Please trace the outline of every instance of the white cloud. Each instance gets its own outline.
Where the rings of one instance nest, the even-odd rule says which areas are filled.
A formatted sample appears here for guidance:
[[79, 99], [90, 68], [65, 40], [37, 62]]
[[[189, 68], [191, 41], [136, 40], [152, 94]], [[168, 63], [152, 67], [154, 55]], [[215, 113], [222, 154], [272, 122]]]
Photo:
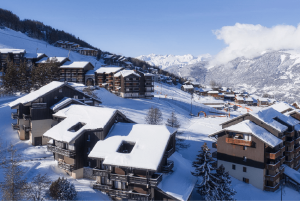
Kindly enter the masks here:
[[213, 32], [219, 40], [223, 40], [228, 46], [222, 50], [217, 54], [212, 62], [212, 66], [213, 65], [224, 63], [239, 57], [243, 56], [247, 58], [252, 58], [260, 55], [263, 51], [270, 50], [274, 50], [291, 49], [296, 50], [300, 49], [300, 25], [296, 26], [298, 27], [287, 25], [278, 25], [270, 28], [259, 25], [247, 24], [243, 24], [237, 23], [233, 26], [225, 26], [218, 30], [213, 31]]

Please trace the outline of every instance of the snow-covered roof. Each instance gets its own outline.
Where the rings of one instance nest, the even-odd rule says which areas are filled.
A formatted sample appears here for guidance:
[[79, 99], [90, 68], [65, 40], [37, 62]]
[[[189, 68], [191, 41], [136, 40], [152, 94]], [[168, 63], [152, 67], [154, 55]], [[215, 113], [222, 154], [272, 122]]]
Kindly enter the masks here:
[[167, 194], [177, 199], [177, 200], [186, 201], [189, 199], [190, 195], [192, 192], [197, 181], [196, 177], [192, 176], [191, 172], [194, 171], [190, 162], [181, 156], [179, 153], [175, 152], [169, 159], [173, 161], [174, 161], [173, 173], [169, 174], [164, 174], [162, 180], [157, 187]]
[[244, 98], [241, 96], [236, 96], [235, 99], [239, 101], [244, 101]]
[[9, 53], [17, 54], [26, 53], [26, 50], [24, 49], [0, 49], [0, 53], [6, 53], [4, 54]]
[[77, 103], [75, 104], [85, 105], [86, 105], [86, 104], [76, 99], [72, 98], [64, 97], [62, 100], [50, 107], [50, 109], [54, 111], [55, 112], [56, 112], [62, 108], [63, 107], [73, 102]]
[[288, 166], [284, 164], [283, 163], [284, 169], [284, 174], [286, 175], [295, 181], [299, 184], [300, 182], [300, 173], [296, 170], [292, 168], [291, 168]]
[[199, 91], [202, 92], [207, 92], [213, 90], [209, 88], [200, 88]]
[[114, 77], [118, 77], [122, 75], [124, 77], [128, 77], [126, 76], [132, 75], [132, 74], [137, 76], [140, 77], [140, 75], [134, 71], [132, 70], [123, 70], [119, 72], [114, 75]]
[[219, 91], [208, 91], [208, 94], [219, 94]]
[[253, 99], [250, 97], [245, 97], [244, 100], [248, 102], [253, 102]]
[[47, 57], [43, 58], [39, 61], [35, 63], [48, 63], [52, 60], [57, 60], [58, 63], [60, 63], [65, 60], [69, 58], [66, 57]]
[[42, 53], [25, 53], [24, 56], [25, 58], [30, 59], [38, 58], [46, 54]]
[[104, 73], [109, 74], [110, 73], [114, 73], [125, 68], [121, 67], [101, 67], [95, 71], [97, 72], [95, 73]]
[[265, 129], [261, 127], [249, 120], [245, 120], [241, 122], [223, 129], [222, 130], [215, 133], [209, 135], [209, 136], [213, 136], [225, 130], [229, 131], [246, 133], [254, 135], [256, 137], [273, 148], [283, 142], [283, 141], [272, 134]]
[[293, 107], [288, 104], [283, 102], [278, 102], [280, 103], [277, 103], [271, 106], [271, 107], [281, 113], [285, 111], [290, 109], [294, 109]]
[[258, 98], [258, 100], [264, 102], [268, 102], [268, 99], [266, 98]]
[[[59, 141], [69, 143], [76, 139], [78, 136], [87, 130], [92, 130], [104, 128], [109, 121], [118, 110], [114, 109], [98, 107], [81, 105], [71, 105], [63, 109], [52, 115], [56, 117], [66, 118], [65, 119], [47, 131], [45, 132], [43, 136]], [[75, 132], [69, 130], [70, 128], [79, 123], [85, 124], [80, 129]]]
[[[84, 86], [84, 85], [76, 83], [71, 83], [55, 81], [52, 81], [52, 82], [44, 86], [39, 89], [28, 94], [10, 103], [9, 104], [9, 105], [11, 108], [16, 106], [20, 104], [25, 104], [33, 101], [46, 94], [51, 91], [61, 87], [63, 86], [67, 86], [71, 87], [75, 90], [80, 91], [76, 89], [76, 87], [80, 87]], [[91, 98], [100, 102], [102, 102], [101, 101], [91, 97], [90, 96], [85, 94], [87, 96]]]
[[89, 64], [93, 66], [90, 62], [86, 61], [75, 61], [73, 62], [69, 61], [64, 64], [65, 65], [60, 66], [60, 68], [84, 68]]
[[112, 55], [108, 55], [104, 56], [104, 58], [110, 58], [114, 56]]
[[66, 84], [63, 82], [54, 81], [44, 86], [39, 89], [28, 94], [10, 103], [9, 104], [10, 107], [13, 107], [19, 104], [25, 104], [27, 103], [35, 100], [41, 96], [55, 89], [62, 87], [62, 86]]
[[132, 63], [127, 61], [123, 63], [126, 63], [128, 65], [132, 65]]
[[[176, 130], [176, 129], [162, 125], [135, 124], [131, 123], [116, 123], [107, 136], [103, 141], [98, 141], [90, 153], [88, 157], [93, 158], [100, 158], [104, 159], [103, 164], [119, 166], [124, 167], [132, 167], [156, 171], [160, 164], [164, 154], [170, 137]], [[134, 143], [134, 146], [130, 153], [121, 153], [117, 152], [117, 151], [123, 142], [129, 142]]]
[[183, 85], [181, 86], [185, 89], [193, 89], [194, 88], [193, 85]]
[[154, 76], [154, 74], [150, 73], [144, 73], [144, 76]]

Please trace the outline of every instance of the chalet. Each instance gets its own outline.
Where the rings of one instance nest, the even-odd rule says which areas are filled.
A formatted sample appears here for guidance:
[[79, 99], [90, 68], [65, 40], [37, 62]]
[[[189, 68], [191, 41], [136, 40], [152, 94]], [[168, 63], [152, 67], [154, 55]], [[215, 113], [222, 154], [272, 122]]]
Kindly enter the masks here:
[[[114, 199], [161, 200], [188, 200], [195, 182], [195, 178], [190, 177], [187, 170], [175, 169], [178, 154], [173, 154], [175, 151], [175, 140], [176, 130], [166, 126], [160, 125], [152, 125], [125, 123], [116, 123], [105, 139], [98, 141], [90, 153], [89, 158], [95, 160], [93, 174], [96, 178], [96, 182], [92, 185], [94, 189], [98, 189], [107, 194]], [[156, 140], [159, 138], [159, 142]], [[167, 186], [169, 184], [173, 185]]]
[[161, 75], [159, 74], [155, 74], [154, 77], [154, 81], [157, 82], [161, 82]]
[[108, 54], [103, 57], [104, 61], [104, 63], [108, 65], [112, 65], [114, 62], [113, 58], [114, 56], [115, 55]]
[[211, 96], [216, 98], [219, 97], [219, 91], [209, 91], [207, 92], [208, 96]]
[[[300, 115], [285, 115], [271, 107], [268, 107], [259, 111], [245, 114], [232, 119], [221, 124], [222, 130], [210, 135], [212, 137], [216, 137], [217, 141], [217, 152], [212, 154], [218, 159], [217, 166], [223, 165], [230, 175], [240, 180], [251, 184], [260, 189], [268, 191], [276, 191], [280, 184], [279, 180], [283, 178], [284, 168], [283, 164], [298, 170], [300, 166], [299, 162], [300, 158], [300, 135], [298, 127], [300, 131]], [[216, 148], [216, 143], [212, 145]]]
[[75, 51], [83, 55], [90, 56], [97, 56], [98, 52], [98, 50], [84, 47], [77, 47], [79, 48], [75, 49]]
[[139, 97], [144, 97], [146, 98], [153, 97], [152, 91], [153, 93], [154, 91], [154, 75], [150, 73], [145, 73], [136, 70], [135, 72], [136, 72], [141, 76], [140, 83], [140, 88]]
[[5, 72], [7, 63], [8, 62], [12, 61], [13, 62], [17, 65], [18, 65], [25, 59], [24, 56], [26, 53], [25, 49], [0, 49], [0, 71], [2, 68]]
[[31, 67], [37, 63], [35, 62], [37, 62], [43, 58], [47, 57], [47, 55], [43, 53], [25, 53], [25, 55], [24, 56], [28, 66]]
[[[16, 119], [17, 123], [12, 124], [13, 129], [18, 131], [19, 137], [22, 140], [30, 140], [32, 145], [39, 145], [46, 144], [47, 141], [42, 139], [42, 135], [55, 124], [52, 119], [53, 109], [54, 111], [58, 103], [61, 108], [62, 105], [65, 106], [72, 104], [79, 104], [98, 105], [101, 101], [87, 95], [82, 92], [75, 89], [72, 83], [54, 81], [27, 95], [26, 95], [10, 103], [9, 105], [12, 109], [16, 109], [18, 111], [11, 114], [12, 119]], [[66, 97], [71, 99], [65, 100]]]
[[252, 97], [247, 96], [247, 97], [244, 98], [244, 103], [250, 106], [254, 105], [253, 104], [253, 100]]
[[182, 85], [181, 88], [181, 90], [186, 92], [193, 93], [194, 91], [194, 87], [191, 85]]
[[217, 99], [219, 99], [224, 100], [225, 94], [223, 93], [219, 93]]
[[208, 88], [209, 89], [204, 88], [200, 88], [198, 93], [200, 94], [198, 95], [204, 96], [208, 96], [208, 92], [212, 90]]
[[172, 83], [174, 82], [170, 79], [167, 79], [165, 82], [170, 85], [174, 84]]
[[267, 98], [258, 98], [257, 101], [257, 106], [268, 106], [269, 104], [269, 102]]
[[[119, 88], [121, 83], [115, 83], [115, 85], [114, 84], [114, 74], [118, 73], [120, 71], [125, 69], [121, 67], [102, 67], [95, 71], [96, 75], [96, 85], [102, 87], [106, 86], [108, 90], [112, 91], [120, 89]], [[115, 86], [115, 88], [113, 87]]]
[[244, 104], [245, 102], [244, 103], [244, 98], [242, 96], [238, 95], [236, 95], [235, 98], [235, 102], [238, 104]]
[[191, 85], [195, 88], [200, 88], [201, 87], [200, 83], [196, 82], [190, 82]]
[[59, 64], [59, 66], [61, 66], [68, 61], [70, 61], [68, 57], [45, 57], [43, 58], [37, 62], [36, 62], [37, 64], [44, 63], [50, 63], [52, 61]]
[[122, 70], [115, 74], [114, 75], [114, 79], [113, 84], [115, 93], [120, 96], [124, 98], [137, 98], [141, 97], [140, 95], [142, 86], [141, 85], [141, 77], [139, 74], [132, 70]]
[[233, 94], [225, 94], [224, 96], [224, 100], [229, 101], [235, 101], [235, 95]]
[[58, 40], [60, 41], [55, 42], [54, 45], [54, 46], [59, 47], [66, 49], [69, 49], [74, 50], [80, 47], [80, 45], [73, 42]]
[[95, 167], [96, 163], [88, 158], [88, 156], [95, 145], [100, 140], [104, 140], [113, 126], [118, 122], [129, 123], [133, 123], [133, 121], [128, 118], [116, 109], [97, 107], [82, 105], [71, 105], [53, 114], [53, 119], [55, 126], [44, 133], [43, 138], [48, 141], [47, 150], [53, 152], [54, 158], [58, 163], [58, 167], [65, 170], [70, 175], [74, 178], [80, 178], [84, 177], [84, 167]]
[[79, 83], [83, 84], [87, 83], [88, 79], [89, 79], [93, 86], [94, 84], [95, 78], [90, 76], [86, 76], [86, 73], [89, 71], [94, 69], [94, 67], [90, 62], [84, 61], [80, 61], [70, 62], [70, 61], [63, 64], [63, 65], [59, 67], [60, 73], [60, 81], [64, 82], [65, 81]]

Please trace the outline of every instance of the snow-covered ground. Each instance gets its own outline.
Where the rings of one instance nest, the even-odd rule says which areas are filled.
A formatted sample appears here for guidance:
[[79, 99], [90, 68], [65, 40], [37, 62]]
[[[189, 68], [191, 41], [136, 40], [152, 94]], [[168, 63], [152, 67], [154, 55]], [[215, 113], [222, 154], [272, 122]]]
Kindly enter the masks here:
[[[189, 116], [189, 111], [182, 108], [180, 104], [173, 104], [172, 102], [163, 100], [166, 95], [177, 99], [183, 105], [190, 104], [190, 95], [176, 87], [163, 84], [161, 85], [156, 84], [155, 89], [155, 97], [151, 99], [124, 99], [116, 96], [103, 89], [98, 90], [97, 92], [103, 102], [104, 107], [119, 109], [127, 116], [138, 123], [145, 123], [145, 116], [148, 110], [152, 106], [157, 107], [162, 111], [164, 123], [172, 112], [175, 111], [181, 124], [180, 129], [183, 133], [181, 137], [190, 145], [187, 149], [180, 150], [179, 154], [190, 162], [189, 166], [194, 160], [204, 142], [210, 147], [213, 140], [208, 137], [208, 135], [221, 129], [219, 124], [227, 120], [229, 117], [216, 117], [212, 118], [196, 117]], [[90, 187], [91, 180], [85, 179], [73, 179], [57, 167], [56, 161], [53, 161], [52, 153], [46, 151], [46, 146], [41, 146], [33, 147], [26, 141], [22, 141], [18, 140], [17, 132], [12, 130], [11, 123], [15, 121], [9, 117], [12, 110], [8, 107], [8, 103], [16, 99], [17, 96], [0, 98], [0, 137], [5, 147], [11, 143], [15, 144], [18, 151], [22, 156], [24, 160], [22, 165], [26, 171], [26, 176], [29, 180], [39, 173], [47, 173], [50, 177], [52, 181], [63, 176], [67, 178], [74, 184], [77, 191], [79, 200], [105, 200], [109, 199], [106, 195]], [[238, 200], [280, 200], [280, 190], [274, 193], [262, 191], [256, 188], [251, 185], [232, 178], [232, 186], [237, 192], [235, 198]], [[288, 187], [284, 187], [283, 200], [294, 200], [299, 197], [299, 193]], [[201, 198], [194, 189], [191, 198], [193, 200], [198, 200]], [[202, 110], [208, 112], [207, 106], [203, 106]], [[0, 182], [3, 178], [3, 174], [0, 174]], [[198, 107], [202, 107], [200, 103]], [[215, 148], [210, 151], [215, 151]]]

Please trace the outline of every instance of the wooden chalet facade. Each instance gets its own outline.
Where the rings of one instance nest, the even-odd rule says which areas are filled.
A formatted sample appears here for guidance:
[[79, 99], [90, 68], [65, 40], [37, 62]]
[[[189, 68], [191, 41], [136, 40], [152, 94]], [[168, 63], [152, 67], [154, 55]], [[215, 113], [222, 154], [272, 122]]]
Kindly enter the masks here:
[[53, 152], [54, 158], [58, 163], [58, 167], [65, 170], [70, 175], [74, 178], [83, 178], [84, 167], [95, 167], [97, 162], [88, 158], [88, 155], [99, 140], [104, 140], [112, 127], [117, 122], [130, 123], [134, 122], [117, 110], [108, 108], [79, 105], [72, 105], [69, 107], [59, 111], [53, 115], [53, 121], [55, 121], [56, 125], [47, 131], [43, 136], [48, 141], [47, 150]]
[[47, 57], [47, 55], [43, 53], [25, 53], [24, 57], [28, 67], [32, 67], [32, 66], [36, 65], [37, 62], [46, 57]]
[[181, 90], [189, 93], [193, 93], [194, 92], [194, 88], [193, 85], [182, 85], [181, 88]]
[[[95, 160], [95, 164], [92, 175], [96, 177], [96, 181], [93, 185], [93, 188], [104, 192], [114, 199], [152, 200], [179, 200], [164, 192], [158, 188], [159, 184], [163, 181], [163, 173], [171, 173], [174, 166], [174, 161], [168, 159], [175, 151], [175, 138], [176, 132], [175, 130], [166, 135], [167, 129], [163, 134], [162, 129], [156, 129], [160, 127], [162, 128], [166, 126], [159, 126], [135, 124], [131, 124], [117, 123], [109, 135], [108, 138], [103, 141], [99, 141], [89, 155], [89, 158]], [[152, 140], [147, 140], [151, 132], [161, 135], [163, 143], [162, 145], [152, 146]], [[141, 145], [146, 146], [145, 150], [137, 150]], [[118, 135], [123, 136], [122, 141], [118, 140]], [[128, 160], [122, 160], [121, 158], [129, 156]], [[159, 164], [154, 168], [151, 163]], [[148, 163], [143, 163], [143, 160], [148, 160]], [[113, 149], [108, 149], [105, 147], [110, 147], [113, 146]], [[143, 129], [144, 131], [140, 133], [139, 129]], [[156, 149], [160, 150], [159, 152], [153, 151]], [[136, 154], [138, 151], [139, 155]], [[135, 137], [137, 138], [135, 142]]]
[[114, 74], [115, 74], [124, 69], [125, 68], [119, 67], [102, 67], [95, 71], [95, 81], [96, 81], [95, 85], [100, 87], [104, 87], [108, 89], [109, 91], [113, 91], [118, 90], [119, 86], [120, 88], [120, 83], [116, 83], [114, 86]]
[[75, 51], [83, 55], [90, 56], [94, 56], [96, 57], [98, 53], [98, 50], [84, 47], [79, 47], [75, 49]]
[[7, 62], [14, 62], [14, 64], [19, 65], [20, 63], [21, 62], [25, 60], [24, 54], [25, 56], [26, 52], [24, 49], [0, 49], [0, 70], [2, 70], [3, 69], [5, 73]]
[[87, 72], [94, 69], [94, 67], [90, 62], [80, 61], [77, 61], [73, 62], [67, 62], [59, 68], [60, 72], [60, 81], [64, 82], [65, 81], [79, 83], [84, 84], [88, 83], [87, 82], [89, 78], [91, 83], [92, 81], [92, 85], [94, 85], [95, 79], [95, 77], [86, 76]]
[[11, 114], [11, 118], [17, 120], [17, 123], [13, 123], [12, 126], [13, 129], [18, 131], [19, 136], [20, 140], [30, 140], [32, 145], [42, 145], [48, 142], [42, 138], [43, 133], [44, 133], [53, 126], [55, 122], [52, 119], [52, 115], [54, 112], [52, 108], [53, 107], [67, 97], [71, 98], [64, 105], [66, 106], [70, 104], [80, 104], [97, 105], [101, 103], [101, 101], [91, 97], [77, 90], [67, 83], [54, 81], [39, 89], [12, 102], [8, 105], [13, 109], [15, 109], [18, 111]]
[[217, 138], [216, 143], [213, 143], [213, 147], [218, 149], [212, 155], [218, 159], [217, 166], [223, 164], [230, 175], [240, 180], [251, 184], [260, 189], [275, 192], [279, 187], [280, 181], [283, 177], [284, 169], [284, 164], [296, 170], [300, 168], [300, 143], [299, 145], [300, 137], [300, 114], [295, 111], [287, 116], [282, 114], [271, 106], [256, 113], [248, 113], [237, 117], [221, 124], [223, 129], [209, 136]]

